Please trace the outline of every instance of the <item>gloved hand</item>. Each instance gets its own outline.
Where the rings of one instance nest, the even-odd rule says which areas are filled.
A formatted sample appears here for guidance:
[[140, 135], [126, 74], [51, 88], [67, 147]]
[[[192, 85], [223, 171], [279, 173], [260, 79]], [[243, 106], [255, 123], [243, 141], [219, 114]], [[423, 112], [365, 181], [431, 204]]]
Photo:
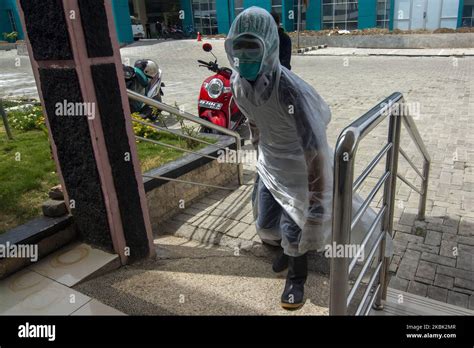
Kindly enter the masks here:
[[317, 204], [313, 204], [308, 208], [308, 212], [303, 230], [303, 234], [307, 242], [309, 242], [313, 245], [317, 245], [319, 251], [323, 250], [330, 241], [330, 233], [327, 232], [331, 230], [327, 228], [327, 223], [330, 223], [330, 216], [324, 213], [324, 209], [321, 205]]
[[323, 207], [321, 205], [317, 204], [310, 204], [308, 211], [304, 228], [307, 232], [316, 233], [320, 230], [323, 225], [324, 211]]
[[319, 234], [322, 228], [323, 224], [321, 219], [309, 218], [307, 218], [305, 222], [304, 228], [304, 232], [310, 232], [313, 239], [317, 234]]
[[310, 203], [309, 207], [308, 208], [307, 219], [307, 223], [311, 224], [312, 225], [321, 225], [322, 220], [326, 219], [325, 218], [325, 214], [324, 207], [318, 202], [314, 202], [316, 203]]
[[330, 238], [330, 234], [326, 233], [327, 229], [323, 228], [323, 223], [313, 220], [307, 220], [304, 226], [302, 233], [302, 244], [309, 244], [313, 248], [319, 252], [325, 250], [326, 246], [331, 243]]

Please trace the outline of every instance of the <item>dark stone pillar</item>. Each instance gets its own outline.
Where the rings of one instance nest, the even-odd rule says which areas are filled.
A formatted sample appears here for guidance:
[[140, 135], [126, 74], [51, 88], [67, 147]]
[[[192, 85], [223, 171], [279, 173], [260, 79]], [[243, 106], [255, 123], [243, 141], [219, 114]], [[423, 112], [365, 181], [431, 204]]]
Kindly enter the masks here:
[[54, 156], [65, 192], [65, 197], [82, 238], [88, 243], [114, 251], [119, 254], [123, 263], [132, 260], [154, 255], [153, 240], [131, 121], [110, 0], [17, 0], [40, 97], [43, 104]]

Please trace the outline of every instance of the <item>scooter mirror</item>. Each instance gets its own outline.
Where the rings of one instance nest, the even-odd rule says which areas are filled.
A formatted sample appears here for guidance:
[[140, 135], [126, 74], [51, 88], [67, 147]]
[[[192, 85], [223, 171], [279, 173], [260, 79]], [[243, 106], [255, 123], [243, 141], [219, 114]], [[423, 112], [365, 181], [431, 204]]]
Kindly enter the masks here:
[[203, 50], [207, 52], [211, 52], [212, 50], [212, 45], [209, 43], [205, 43], [203, 46]]

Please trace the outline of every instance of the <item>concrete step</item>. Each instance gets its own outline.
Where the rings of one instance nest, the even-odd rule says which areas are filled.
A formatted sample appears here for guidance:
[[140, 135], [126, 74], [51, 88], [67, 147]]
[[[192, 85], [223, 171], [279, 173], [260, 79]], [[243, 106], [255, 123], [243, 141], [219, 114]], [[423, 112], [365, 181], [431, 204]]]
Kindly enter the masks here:
[[[216, 228], [206, 228], [179, 223], [172, 221], [160, 226], [160, 230], [168, 235], [191, 240], [204, 245], [224, 247], [249, 253], [257, 257], [264, 258], [268, 261], [273, 259], [279, 249], [262, 243], [262, 242], [254, 232], [251, 240], [238, 237], [231, 237], [228, 233], [217, 231]], [[308, 268], [312, 271], [325, 275], [329, 275], [329, 260], [320, 253], [312, 252], [308, 252]], [[249, 226], [249, 230], [255, 230], [254, 226]]]
[[387, 288], [387, 300], [383, 310], [381, 311], [372, 310], [370, 315], [377, 315], [402, 316], [409, 315], [407, 316], [422, 315], [465, 315], [472, 316], [474, 315], [474, 311], [420, 296], [390, 288]]
[[280, 307], [280, 297], [284, 287], [286, 274], [273, 274], [269, 260], [232, 249], [211, 245], [207, 245], [174, 236], [162, 236], [154, 239], [158, 258], [120, 268], [100, 277], [81, 283], [73, 288], [78, 291], [98, 300], [124, 313], [131, 315], [328, 315], [329, 285], [328, 278], [314, 272], [310, 272], [307, 280], [305, 305], [298, 311], [286, 311]]
[[[310, 270], [306, 286], [306, 303], [299, 311], [287, 312], [280, 307], [280, 297], [284, 286], [286, 274], [274, 274], [271, 269], [271, 260], [265, 252], [259, 256], [247, 250], [236, 249], [168, 235], [155, 238], [157, 258], [119, 268], [95, 278], [84, 281], [74, 286], [74, 290], [129, 315], [329, 315], [329, 280], [327, 276]], [[387, 294], [387, 300], [382, 311], [371, 310], [370, 315], [474, 315], [473, 311], [419, 296], [389, 288]]]

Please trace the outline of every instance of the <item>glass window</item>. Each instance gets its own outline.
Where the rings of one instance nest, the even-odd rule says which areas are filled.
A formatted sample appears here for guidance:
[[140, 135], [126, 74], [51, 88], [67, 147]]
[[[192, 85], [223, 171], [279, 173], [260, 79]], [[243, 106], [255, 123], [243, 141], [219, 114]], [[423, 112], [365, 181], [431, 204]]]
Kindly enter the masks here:
[[13, 31], [17, 32], [18, 31], [17, 28], [14, 18], [13, 11], [11, 10], [7, 10], [8, 15], [12, 30]]
[[[301, 12], [300, 26], [300, 30], [305, 30], [306, 28], [306, 4], [305, 6], [306, 1], [301, 0], [301, 4], [300, 8]], [[295, 17], [294, 24], [294, 29], [296, 32], [298, 25], [298, 0], [294, 0], [293, 3], [294, 19]]]
[[193, 0], [192, 4], [193, 12], [193, 17], [194, 27], [195, 31], [205, 35], [214, 35], [218, 33], [217, 17], [216, 12], [215, 0]]
[[381, 28], [388, 28], [389, 26], [390, 10], [390, 5], [391, 1], [389, 0], [378, 0], [377, 3], [377, 14], [376, 27]]
[[343, 0], [323, 0], [323, 29], [333, 29], [335, 28], [349, 30], [354, 30], [358, 28], [358, 1], [350, 0], [345, 1]]
[[282, 22], [282, 0], [272, 0], [272, 12], [278, 14], [280, 18], [280, 22]]
[[234, 15], [236, 16], [241, 13], [244, 9], [244, 7], [243, 0], [234, 0], [234, 7], [235, 7], [234, 11]]
[[474, 0], [464, 0], [464, 3], [463, 12], [461, 25], [464, 27], [470, 27], [474, 26]]
[[446, 0], [442, 2], [442, 12], [441, 17], [444, 18], [449, 18], [449, 17], [453, 18], [457, 18], [459, 5], [459, 3], [460, 2], [451, 0], [452, 1], [446, 1]]

